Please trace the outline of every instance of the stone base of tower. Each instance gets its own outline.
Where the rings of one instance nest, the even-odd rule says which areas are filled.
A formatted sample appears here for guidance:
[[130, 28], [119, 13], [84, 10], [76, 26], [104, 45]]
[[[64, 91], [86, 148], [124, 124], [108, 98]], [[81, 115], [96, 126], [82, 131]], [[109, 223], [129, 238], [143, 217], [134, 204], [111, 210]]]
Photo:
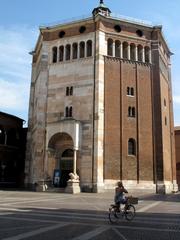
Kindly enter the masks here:
[[[131, 180], [124, 180], [122, 181], [124, 186], [128, 191], [131, 195], [131, 193], [135, 194], [135, 192], [141, 193], [144, 194], [149, 194], [154, 193], [161, 194], [167, 194], [174, 193], [178, 191], [178, 186], [176, 182], [177, 181], [169, 182], [171, 181], [160, 182], [156, 184], [152, 181], [141, 181], [137, 183], [137, 181]], [[105, 180], [104, 183], [98, 183], [91, 185], [81, 185], [82, 191], [85, 192], [101, 193], [110, 191], [111, 193], [117, 186], [117, 184], [118, 180]], [[71, 182], [68, 182], [68, 185], [65, 191], [68, 192], [73, 193], [73, 187]], [[74, 185], [75, 190], [76, 189], [76, 185]]]
[[175, 180], [172, 182], [167, 181], [163, 182], [157, 183], [156, 190], [157, 193], [162, 194], [166, 194], [178, 192], [178, 186], [176, 180]]
[[95, 193], [100, 193], [105, 192], [105, 188], [104, 183], [95, 183], [97, 184], [93, 184], [92, 192]]
[[[146, 193], [156, 193], [156, 185], [152, 182], [154, 181], [141, 181], [137, 183], [137, 181], [131, 180], [122, 180], [124, 187], [130, 192], [138, 191]], [[116, 188], [114, 187], [117, 187], [117, 182], [121, 180], [114, 180], [108, 179], [104, 181], [104, 187], [106, 191], [112, 190]]]
[[176, 180], [173, 180], [173, 192], [175, 193], [179, 191], [179, 188]]
[[[172, 182], [169, 181], [159, 182], [156, 184], [152, 181], [141, 181], [137, 183], [137, 181], [131, 180], [124, 180], [122, 181], [124, 186], [129, 192], [134, 191], [132, 192], [136, 191], [144, 193], [152, 193], [165, 194], [174, 193], [178, 191], [178, 186], [176, 180], [175, 180]], [[117, 185], [118, 180], [112, 180], [108, 179], [104, 181], [104, 190], [107, 191], [115, 189], [115, 188]]]

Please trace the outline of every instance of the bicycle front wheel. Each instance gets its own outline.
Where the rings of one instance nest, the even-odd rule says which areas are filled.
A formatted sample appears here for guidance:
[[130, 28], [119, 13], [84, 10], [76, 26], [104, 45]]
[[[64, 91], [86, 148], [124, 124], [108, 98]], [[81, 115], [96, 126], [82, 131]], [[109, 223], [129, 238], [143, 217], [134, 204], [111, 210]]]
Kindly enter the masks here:
[[113, 207], [109, 208], [109, 221], [112, 223], [114, 223], [118, 222], [119, 217], [118, 214], [117, 210]]
[[134, 206], [130, 204], [130, 205], [127, 206], [127, 208], [124, 213], [125, 213], [125, 216], [126, 220], [130, 221], [133, 220], [134, 216], [135, 218], [135, 207]]

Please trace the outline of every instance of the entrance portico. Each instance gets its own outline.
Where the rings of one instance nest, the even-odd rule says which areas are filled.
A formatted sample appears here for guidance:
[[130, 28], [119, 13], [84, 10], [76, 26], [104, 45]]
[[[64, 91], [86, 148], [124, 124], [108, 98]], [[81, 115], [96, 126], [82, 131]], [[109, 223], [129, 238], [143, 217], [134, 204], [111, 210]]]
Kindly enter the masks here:
[[72, 173], [76, 175], [79, 174], [77, 153], [80, 149], [80, 122], [73, 120], [64, 120], [58, 124], [48, 125], [47, 130], [47, 143], [46, 150], [47, 148], [44, 167], [44, 174], [46, 183], [49, 179], [53, 183], [54, 183], [53, 178], [55, 169], [57, 171], [59, 170], [60, 177], [59, 181], [54, 184], [56, 187], [66, 187], [69, 178], [69, 173]]

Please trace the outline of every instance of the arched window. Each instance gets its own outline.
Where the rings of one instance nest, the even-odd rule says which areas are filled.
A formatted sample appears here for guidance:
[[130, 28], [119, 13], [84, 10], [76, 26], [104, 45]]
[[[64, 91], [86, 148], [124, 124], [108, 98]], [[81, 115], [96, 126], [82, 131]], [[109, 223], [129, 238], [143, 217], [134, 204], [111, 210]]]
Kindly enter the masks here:
[[66, 107], [65, 112], [65, 117], [69, 117], [69, 109], [70, 108]]
[[136, 113], [135, 112], [135, 107], [132, 107], [132, 117], [135, 117]]
[[130, 138], [128, 141], [128, 155], [136, 155], [136, 144], [134, 139]]
[[80, 42], [79, 49], [80, 47], [80, 58], [84, 58], [85, 56], [85, 43], [84, 42]]
[[112, 39], [108, 39], [107, 44], [107, 55], [112, 56], [113, 56], [113, 40]]
[[77, 53], [78, 47], [77, 43], [73, 43], [72, 47], [73, 55], [73, 59], [77, 59]]
[[125, 42], [123, 44], [123, 58], [128, 59], [128, 44], [129, 43]]
[[135, 44], [130, 44], [130, 59], [134, 61], [136, 60], [135, 57]]
[[137, 50], [138, 48], [138, 61], [141, 61], [142, 63], [143, 59], [143, 47], [140, 45], [139, 44]]
[[72, 86], [70, 87], [66, 87], [66, 96], [72, 96], [73, 94], [73, 87]]
[[115, 57], [120, 57], [120, 49], [121, 51], [120, 46], [121, 45], [120, 41], [116, 40], [115, 43]]
[[130, 107], [128, 107], [128, 117], [131, 117], [132, 113], [132, 108]]
[[66, 87], [66, 96], [69, 96], [69, 87]]
[[134, 88], [130, 87], [127, 87], [127, 95], [130, 96], [134, 96]]
[[65, 117], [68, 117], [66, 118], [71, 117], [72, 117], [73, 111], [72, 105], [71, 107], [66, 107], [65, 112]]
[[149, 56], [150, 58], [150, 48], [146, 46], [145, 49], [145, 62], [149, 63], [150, 61]]
[[69, 44], [67, 45], [66, 46], [66, 60], [70, 60], [71, 52], [71, 45]]
[[165, 125], [167, 125], [167, 117], [165, 117]]
[[166, 99], [164, 97], [164, 107], [166, 107]]
[[131, 88], [131, 92], [130, 90], [131, 93], [131, 96], [134, 96], [134, 88]]
[[59, 60], [60, 62], [63, 61], [64, 57], [64, 46], [60, 46], [59, 49]]
[[92, 42], [93, 41], [89, 40], [87, 42], [87, 57], [91, 57], [92, 55]]
[[128, 117], [133, 117], [134, 118], [136, 114], [135, 109], [135, 107], [128, 107]]
[[73, 87], [71, 85], [70, 90], [69, 96], [70, 94], [72, 97], [73, 93]]
[[57, 62], [57, 47], [53, 47], [52, 52], [52, 62], [55, 63]]
[[72, 106], [69, 108], [69, 117], [72, 117], [73, 112], [71, 111], [73, 111]]

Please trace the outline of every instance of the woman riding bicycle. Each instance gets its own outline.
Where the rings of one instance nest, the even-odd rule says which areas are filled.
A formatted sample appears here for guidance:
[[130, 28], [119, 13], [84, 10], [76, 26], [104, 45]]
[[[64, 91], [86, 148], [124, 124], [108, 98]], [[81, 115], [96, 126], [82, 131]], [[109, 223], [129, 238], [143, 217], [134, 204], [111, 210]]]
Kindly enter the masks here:
[[[122, 183], [123, 182], [117, 182], [117, 186], [115, 189], [115, 196], [114, 198], [115, 204], [111, 204], [109, 210], [109, 215], [108, 213], [109, 219], [109, 220], [111, 223], [115, 223], [119, 221], [122, 217], [125, 217], [126, 220], [130, 221], [134, 218], [135, 214], [135, 206], [134, 208], [133, 204], [138, 204], [138, 198], [133, 198], [132, 196], [128, 197], [125, 196], [125, 193], [129, 193], [128, 192], [124, 187]], [[120, 204], [125, 204], [124, 208], [120, 209]]]
[[[124, 193], [128, 193], [128, 191], [124, 188], [123, 183], [119, 181], [117, 184], [118, 185], [115, 189], [115, 194], [114, 201], [116, 205], [118, 210], [119, 210], [120, 206], [120, 204], [126, 204], [128, 199], [125, 197]], [[126, 208], [126, 205], [125, 206]]]

